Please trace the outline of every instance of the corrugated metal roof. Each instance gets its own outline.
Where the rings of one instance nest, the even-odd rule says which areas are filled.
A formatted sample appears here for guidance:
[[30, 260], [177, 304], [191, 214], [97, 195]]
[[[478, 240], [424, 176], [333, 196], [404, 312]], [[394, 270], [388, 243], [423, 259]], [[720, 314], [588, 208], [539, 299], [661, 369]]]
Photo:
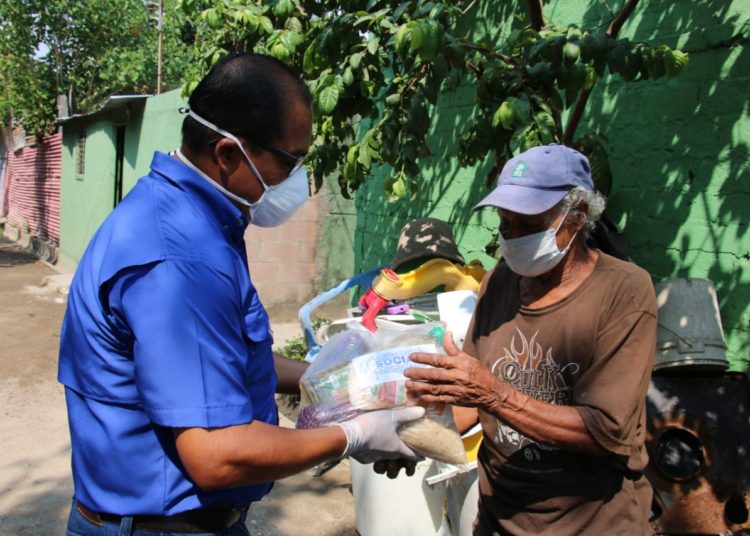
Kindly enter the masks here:
[[152, 96], [151, 94], [145, 94], [141, 95], [113, 95], [109, 97], [102, 107], [96, 110], [82, 114], [76, 114], [66, 117], [60, 118], [55, 121], [56, 124], [63, 124], [75, 120], [89, 117], [108, 111], [121, 108], [133, 102], [141, 101]]

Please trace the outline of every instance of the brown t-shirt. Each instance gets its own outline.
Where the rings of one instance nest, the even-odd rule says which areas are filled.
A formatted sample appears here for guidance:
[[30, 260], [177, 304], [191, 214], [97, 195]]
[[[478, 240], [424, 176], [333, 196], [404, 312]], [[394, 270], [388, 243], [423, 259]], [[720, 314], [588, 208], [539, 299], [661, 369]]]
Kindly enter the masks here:
[[515, 389], [541, 401], [572, 406], [579, 411], [591, 436], [611, 454], [603, 457], [555, 448], [532, 440], [487, 413], [479, 411], [485, 438], [479, 453], [480, 504], [475, 534], [561, 535], [586, 534], [651, 534], [648, 522], [652, 489], [641, 473], [647, 463], [644, 441], [646, 431], [645, 402], [654, 357], [656, 338], [656, 299], [649, 273], [636, 266], [601, 253], [593, 272], [575, 291], [558, 303], [535, 310], [520, 305], [519, 278], [502, 261], [484, 280], [464, 349]]

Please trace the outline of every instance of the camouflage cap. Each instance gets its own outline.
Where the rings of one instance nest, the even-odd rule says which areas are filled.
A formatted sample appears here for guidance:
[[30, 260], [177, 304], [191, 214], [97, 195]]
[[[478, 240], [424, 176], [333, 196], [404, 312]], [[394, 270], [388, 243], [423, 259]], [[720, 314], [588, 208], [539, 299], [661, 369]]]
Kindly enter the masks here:
[[461, 265], [465, 264], [465, 260], [458, 250], [450, 225], [444, 221], [429, 217], [411, 220], [404, 225], [401, 231], [398, 242], [396, 256], [392, 263], [391, 268], [396, 270], [408, 262], [422, 258], [426, 261], [435, 258], [442, 258]]

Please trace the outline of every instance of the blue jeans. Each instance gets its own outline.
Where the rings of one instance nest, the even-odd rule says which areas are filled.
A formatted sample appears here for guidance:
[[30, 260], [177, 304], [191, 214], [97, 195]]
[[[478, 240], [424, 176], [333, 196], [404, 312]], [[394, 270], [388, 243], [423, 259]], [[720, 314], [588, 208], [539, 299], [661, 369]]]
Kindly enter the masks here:
[[[188, 533], [158, 532], [150, 530], [137, 530], [133, 528], [133, 517], [123, 517], [119, 524], [103, 521], [101, 526], [93, 523], [82, 516], [76, 508], [76, 503], [74, 499], [68, 522], [66, 536], [181, 536]], [[245, 525], [246, 514], [240, 520], [228, 529], [213, 533], [189, 533], [193, 536], [251, 536]]]

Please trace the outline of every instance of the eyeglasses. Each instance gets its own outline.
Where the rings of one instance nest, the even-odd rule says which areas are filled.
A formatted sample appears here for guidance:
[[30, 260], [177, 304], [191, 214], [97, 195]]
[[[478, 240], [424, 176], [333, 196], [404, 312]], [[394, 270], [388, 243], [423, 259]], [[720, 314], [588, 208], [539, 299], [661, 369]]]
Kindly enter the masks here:
[[305, 159], [307, 155], [294, 155], [283, 150], [271, 144], [259, 140], [255, 138], [244, 136], [248, 141], [266, 150], [288, 162], [291, 168], [289, 175], [293, 174], [303, 166]]

